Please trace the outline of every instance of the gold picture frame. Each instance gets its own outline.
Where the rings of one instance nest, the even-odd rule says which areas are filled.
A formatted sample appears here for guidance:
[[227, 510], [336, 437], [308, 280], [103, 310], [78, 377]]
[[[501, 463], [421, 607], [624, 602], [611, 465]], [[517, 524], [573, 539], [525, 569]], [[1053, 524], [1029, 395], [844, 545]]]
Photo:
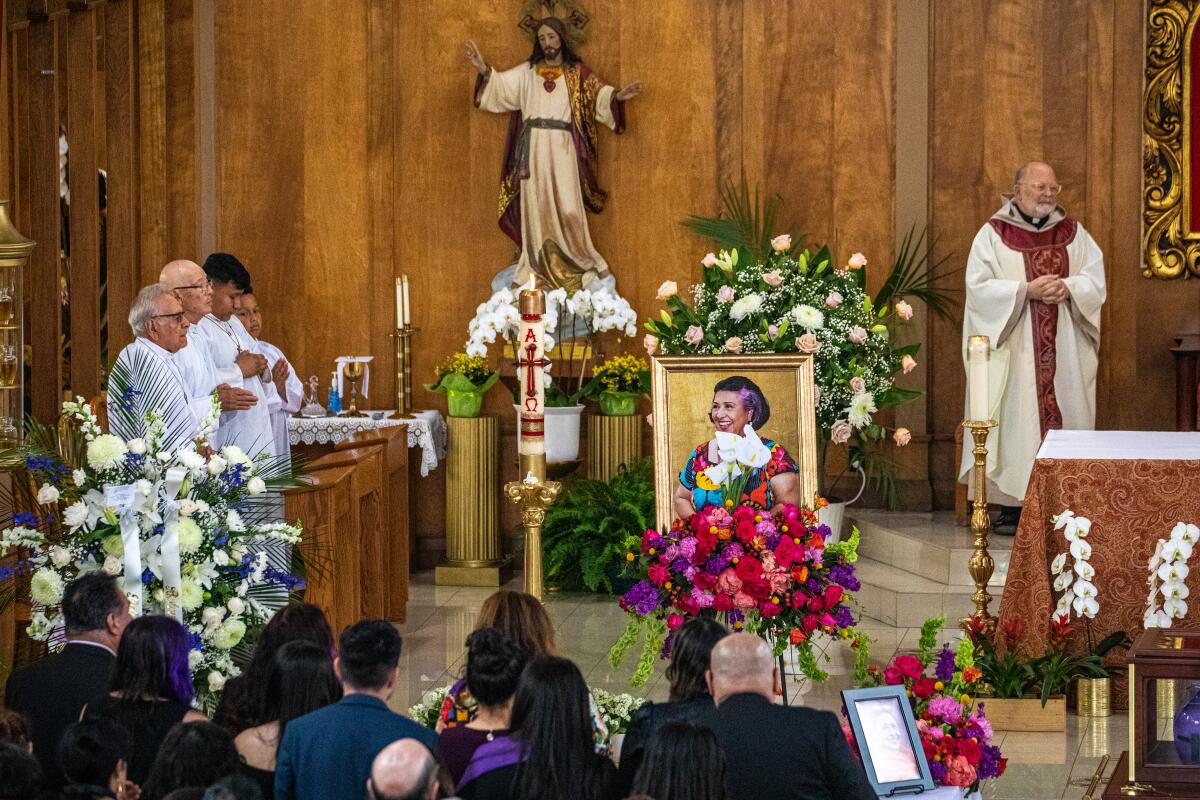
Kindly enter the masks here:
[[802, 496], [813, 502], [818, 492], [817, 439], [813, 359], [812, 355], [795, 353], [734, 356], [665, 356], [652, 358], [652, 385], [656, 510], [656, 520], [660, 530], [669, 527], [675, 517], [673, 499], [680, 472], [690, 453], [702, 442], [713, 438], [713, 427], [707, 416], [716, 382], [732, 375], [744, 376], [757, 383], [771, 404], [771, 418], [760, 434], [781, 443], [798, 465]]

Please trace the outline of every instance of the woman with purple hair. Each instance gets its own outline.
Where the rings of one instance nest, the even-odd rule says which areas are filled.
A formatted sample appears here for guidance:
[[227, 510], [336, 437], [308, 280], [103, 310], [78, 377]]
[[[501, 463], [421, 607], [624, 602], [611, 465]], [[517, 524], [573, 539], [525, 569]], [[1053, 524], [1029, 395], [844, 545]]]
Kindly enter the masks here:
[[126, 627], [119, 644], [108, 693], [95, 698], [86, 705], [81, 715], [82, 719], [109, 719], [124, 727], [130, 734], [133, 750], [125, 755], [128, 779], [140, 786], [146, 781], [164, 737], [179, 722], [206, 721], [206, 716], [191, 708], [194, 690], [188, 666], [190, 640], [184, 627], [173, 618], [157, 615], [137, 617]]
[[[761, 440], [771, 455], [765, 466], [754, 468], [740, 498], [725, 498], [723, 487], [703, 473], [721, 462], [717, 440], [715, 435], [711, 440], [700, 444], [690, 455], [680, 474], [674, 500], [676, 515], [686, 520], [699, 510], [710, 505], [725, 505], [728, 499], [735, 505], [745, 505], [764, 510], [778, 503], [801, 504], [798, 466], [779, 443], [769, 439]], [[751, 380], [742, 376], [730, 376], [715, 384], [709, 418], [717, 432], [744, 435], [747, 428], [757, 431], [763, 429], [770, 417], [770, 406], [761, 389]]]

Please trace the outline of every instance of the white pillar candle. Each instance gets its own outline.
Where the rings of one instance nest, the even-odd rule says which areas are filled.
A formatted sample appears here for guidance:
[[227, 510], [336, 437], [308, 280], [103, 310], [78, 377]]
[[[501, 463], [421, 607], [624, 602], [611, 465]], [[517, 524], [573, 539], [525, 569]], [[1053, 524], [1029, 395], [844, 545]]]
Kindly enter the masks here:
[[406, 327], [411, 324], [410, 301], [409, 283], [407, 274], [402, 275], [403, 320]]
[[989, 364], [990, 354], [990, 342], [987, 336], [973, 335], [968, 338], [968, 416], [971, 421], [986, 421], [990, 419]]
[[519, 383], [517, 398], [520, 408], [519, 455], [539, 455], [545, 452], [544, 436], [545, 364], [545, 327], [543, 317], [545, 310], [545, 300], [543, 291], [532, 283], [530, 287], [521, 291], [519, 297], [520, 320], [516, 345]]
[[395, 306], [396, 328], [403, 328], [406, 322], [405, 318], [403, 297], [402, 278], [395, 278]]

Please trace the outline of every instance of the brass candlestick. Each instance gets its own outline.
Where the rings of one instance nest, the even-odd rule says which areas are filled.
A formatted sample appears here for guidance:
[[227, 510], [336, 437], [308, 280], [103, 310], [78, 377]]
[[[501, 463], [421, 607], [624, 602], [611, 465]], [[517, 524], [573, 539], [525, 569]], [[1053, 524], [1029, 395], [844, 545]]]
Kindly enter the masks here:
[[350, 384], [350, 398], [348, 408], [338, 416], [349, 417], [361, 417], [366, 416], [357, 410], [357, 398], [358, 384], [364, 374], [364, 363], [357, 361], [350, 361], [345, 363], [344, 368], [345, 375]]
[[393, 417], [397, 419], [407, 417], [412, 409], [411, 343], [412, 335], [419, 330], [407, 325], [397, 329], [391, 334], [394, 339], [395, 351], [396, 386], [396, 401], [397, 409]]
[[[975, 583], [976, 590], [972, 598], [976, 608], [974, 617], [982, 622], [984, 633], [990, 636], [995, 631], [996, 619], [989, 614], [988, 607], [991, 597], [986, 588], [994, 571], [995, 562], [988, 549], [988, 538], [990, 530], [990, 518], [987, 505], [986, 470], [987, 440], [990, 430], [998, 426], [995, 420], [977, 421], [967, 420], [961, 424], [970, 431], [974, 440], [973, 452], [975, 460], [974, 471], [975, 493], [971, 518], [971, 529], [974, 536], [974, 551], [969, 562], [969, 571]], [[961, 619], [960, 624], [964, 630], [969, 628], [972, 617]]]
[[[556, 481], [546, 481], [530, 471], [524, 480], [507, 483], [504, 488], [507, 497], [522, 507], [522, 522], [525, 532], [524, 571], [524, 591], [540, 600], [544, 597], [541, 534], [546, 508], [554, 502], [562, 485]], [[543, 476], [545, 459], [543, 454], [542, 459]]]

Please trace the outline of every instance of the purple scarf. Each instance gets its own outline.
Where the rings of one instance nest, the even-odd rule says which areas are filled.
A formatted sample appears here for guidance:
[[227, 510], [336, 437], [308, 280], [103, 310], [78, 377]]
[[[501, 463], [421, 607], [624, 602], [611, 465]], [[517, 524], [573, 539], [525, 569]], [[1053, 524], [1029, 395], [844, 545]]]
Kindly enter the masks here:
[[520, 743], [507, 735], [485, 743], [476, 749], [458, 784], [459, 790], [476, 778], [491, 771], [518, 764], [526, 760]]

